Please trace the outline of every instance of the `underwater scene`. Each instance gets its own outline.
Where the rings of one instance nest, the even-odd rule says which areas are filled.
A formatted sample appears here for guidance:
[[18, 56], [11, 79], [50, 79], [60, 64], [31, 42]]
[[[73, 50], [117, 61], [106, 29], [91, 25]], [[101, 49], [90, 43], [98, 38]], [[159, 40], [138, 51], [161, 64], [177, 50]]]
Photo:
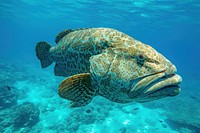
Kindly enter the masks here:
[[1, 28], [0, 33], [0, 133], [200, 133], [200, 20], [200, 0], [194, 0], [75, 0], [53, 0], [49, 1], [33, 0], [0, 0], [0, 24]]

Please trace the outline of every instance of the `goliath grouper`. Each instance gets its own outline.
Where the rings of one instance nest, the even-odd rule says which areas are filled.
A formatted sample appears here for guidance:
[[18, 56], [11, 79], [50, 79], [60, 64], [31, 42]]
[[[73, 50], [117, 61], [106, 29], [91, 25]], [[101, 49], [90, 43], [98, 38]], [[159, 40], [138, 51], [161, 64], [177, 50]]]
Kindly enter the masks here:
[[61, 76], [68, 77], [63, 81], [62, 81], [59, 87], [58, 94], [63, 98], [71, 101], [70, 107], [80, 107], [89, 104], [94, 96], [102, 96], [114, 102], [123, 103], [127, 103], [135, 101], [138, 102], [146, 102], [170, 96], [175, 96], [180, 92], [180, 88], [178, 85], [182, 82], [182, 78], [179, 75], [175, 74], [177, 70], [175, 66], [167, 59], [165, 57], [150, 46], [142, 43], [119, 31], [108, 28], [84, 28], [86, 29], [66, 30], [56, 36], [55, 42], [58, 43], [53, 47], [45, 42], [38, 42], [36, 48], [36, 54], [41, 63], [42, 68], [45, 68], [55, 62], [54, 72], [56, 76]]

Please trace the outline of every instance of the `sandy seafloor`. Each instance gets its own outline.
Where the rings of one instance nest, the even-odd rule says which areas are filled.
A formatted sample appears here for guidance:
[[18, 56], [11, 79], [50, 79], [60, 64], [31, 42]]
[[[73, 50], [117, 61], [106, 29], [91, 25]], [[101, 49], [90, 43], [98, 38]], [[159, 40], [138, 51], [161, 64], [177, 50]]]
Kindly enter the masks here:
[[196, 74], [189, 77], [185, 77], [184, 81], [181, 85], [182, 92], [178, 96], [171, 98], [165, 98], [157, 101], [140, 104], [141, 103], [119, 104], [113, 103], [102, 97], [96, 97], [88, 106], [80, 108], [71, 109], [67, 107], [69, 102], [59, 97], [57, 93], [57, 89], [59, 84], [65, 77], [57, 77], [53, 75], [53, 67], [45, 69], [41, 69], [38, 61], [38, 64], [34, 64], [30, 61], [10, 61], [0, 60], [0, 67], [1, 71], [0, 76], [1, 87], [0, 98], [0, 133], [10, 133], [14, 132], [19, 133], [95, 133], [173, 133], [200, 133], [200, 97], [195, 97], [200, 95], [200, 91], [191, 91], [194, 90], [198, 90], [199, 84], [199, 78]]

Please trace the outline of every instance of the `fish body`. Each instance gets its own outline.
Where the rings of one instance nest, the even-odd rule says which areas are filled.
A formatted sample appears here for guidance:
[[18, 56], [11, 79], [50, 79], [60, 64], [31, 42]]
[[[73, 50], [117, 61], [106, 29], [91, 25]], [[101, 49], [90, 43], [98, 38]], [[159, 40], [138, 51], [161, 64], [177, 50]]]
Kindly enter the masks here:
[[140, 102], [145, 102], [154, 100], [169, 96], [176, 96], [180, 91], [178, 84], [182, 83], [182, 78], [176, 74], [176, 67], [167, 59], [165, 57], [150, 46], [143, 43], [117, 30], [108, 28], [85, 28], [87, 29], [67, 30], [60, 33], [56, 38], [56, 46], [52, 47], [47, 42], [39, 42], [36, 47], [36, 56], [40, 59], [42, 68], [48, 67], [52, 62], [56, 62], [54, 69], [54, 75], [68, 77], [59, 85], [59, 95], [63, 98], [71, 100], [71, 107], [78, 107], [86, 105], [91, 102], [92, 98], [99, 95], [104, 97], [112, 101], [120, 103], [127, 103], [135, 101]]

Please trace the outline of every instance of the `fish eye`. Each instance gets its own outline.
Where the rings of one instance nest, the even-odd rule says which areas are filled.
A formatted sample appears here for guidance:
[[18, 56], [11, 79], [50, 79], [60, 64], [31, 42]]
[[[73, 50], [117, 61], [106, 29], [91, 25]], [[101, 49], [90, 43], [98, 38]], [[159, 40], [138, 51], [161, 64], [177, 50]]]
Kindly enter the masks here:
[[145, 60], [145, 56], [140, 54], [140, 55], [137, 56], [137, 59], [141, 61], [144, 61]]
[[137, 57], [136, 55], [137, 61], [137, 63], [139, 67], [142, 67], [144, 64], [145, 56], [141, 54], [140, 53]]

